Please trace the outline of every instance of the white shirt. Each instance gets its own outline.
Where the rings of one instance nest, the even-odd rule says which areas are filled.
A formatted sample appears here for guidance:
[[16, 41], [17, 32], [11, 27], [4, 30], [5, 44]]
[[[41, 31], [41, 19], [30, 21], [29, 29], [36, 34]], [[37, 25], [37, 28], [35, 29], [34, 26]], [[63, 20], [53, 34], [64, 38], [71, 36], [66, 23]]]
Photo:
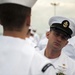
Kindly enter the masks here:
[[[0, 36], [0, 75], [55, 75], [55, 68], [54, 70], [53, 66], [49, 66], [51, 67], [45, 66], [49, 63], [51, 62], [45, 58], [34, 50], [34, 48], [29, 45], [25, 40], [18, 38], [11, 37], [7, 36]], [[49, 67], [45, 70], [45, 72], [40, 71], [44, 68], [44, 66]]]
[[[59, 56], [61, 57], [56, 58], [58, 59], [51, 63], [55, 66], [56, 72], [56, 73], [60, 70], [63, 71], [64, 74], [67, 75], [75, 75], [75, 61], [73, 60], [63, 53]], [[45, 49], [44, 49], [40, 51], [39, 52], [43, 55], [44, 55]], [[51, 61], [51, 60], [50, 59], [50, 61]], [[58, 70], [58, 69], [59, 69], [59, 70]]]

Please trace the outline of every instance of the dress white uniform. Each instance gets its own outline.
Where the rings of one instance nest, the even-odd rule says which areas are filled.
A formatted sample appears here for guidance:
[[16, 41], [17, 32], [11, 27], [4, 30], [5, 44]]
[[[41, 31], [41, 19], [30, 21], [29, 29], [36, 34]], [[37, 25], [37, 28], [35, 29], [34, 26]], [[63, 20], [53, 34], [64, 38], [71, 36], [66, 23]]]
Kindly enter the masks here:
[[[0, 75], [56, 75], [54, 74], [55, 68], [54, 70], [53, 66], [46, 66], [47, 63], [50, 63], [50, 61], [45, 58], [40, 54], [35, 51], [33, 47], [32, 48], [29, 44], [28, 45], [26, 41], [25, 43], [25, 40], [18, 38], [11, 37], [7, 36], [0, 36]], [[44, 67], [45, 66], [46, 68], [45, 70]], [[44, 71], [42, 71], [43, 69], [44, 69]]]
[[26, 40], [27, 40], [29, 44], [35, 48], [37, 45], [33, 42], [32, 41], [30, 38], [26, 38]]
[[62, 50], [62, 54], [64, 51], [64, 53], [74, 60], [75, 60], [75, 49], [71, 44], [67, 44]]
[[73, 59], [75, 60], [75, 36], [73, 37], [70, 39], [69, 38], [69, 43], [63, 48], [62, 52], [63, 52]]
[[[53, 75], [56, 73], [54, 72], [55, 70], [53, 66], [50, 62], [50, 61], [45, 58], [41, 55], [35, 51], [33, 47], [30, 47], [32, 46], [28, 44], [27, 41], [24, 40], [16, 37], [14, 38], [15, 37], [5, 36], [0, 36], [0, 75]], [[0, 0], [0, 5], [7, 3], [17, 4], [27, 7], [31, 8], [34, 4], [35, 4], [36, 0]], [[29, 24], [29, 20], [30, 22], [29, 18], [27, 21], [28, 21], [27, 23]]]
[[33, 42], [32, 41], [30, 38], [26, 38], [25, 41], [29, 42], [27, 43], [30, 44], [33, 48], [34, 46], [35, 50], [39, 50], [39, 49], [35, 43]]
[[[64, 71], [62, 72], [66, 75], [75, 75], [75, 61], [73, 60], [69, 57], [63, 53], [59, 56], [61, 57], [56, 58], [56, 60], [51, 62], [53, 63], [52, 64], [55, 66], [56, 71], [57, 73], [58, 69]], [[40, 51], [39, 51], [43, 56], [44, 54], [45, 49], [44, 49]], [[51, 58], [50, 60], [52, 60]]]
[[37, 42], [37, 46], [38, 45], [40, 38], [38, 34], [36, 33], [34, 33], [34, 38]]
[[40, 50], [44, 49], [47, 45], [48, 41], [49, 40], [45, 37], [46, 38], [41, 39], [39, 42], [38, 46]]

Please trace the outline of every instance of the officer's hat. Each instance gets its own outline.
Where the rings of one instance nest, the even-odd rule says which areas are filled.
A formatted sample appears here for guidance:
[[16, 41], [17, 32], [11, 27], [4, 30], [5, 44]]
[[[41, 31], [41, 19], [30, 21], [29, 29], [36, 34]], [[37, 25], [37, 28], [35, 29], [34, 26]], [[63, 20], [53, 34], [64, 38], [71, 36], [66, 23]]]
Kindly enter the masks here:
[[58, 30], [64, 34], [66, 34], [67, 37], [70, 38], [73, 36], [74, 36], [75, 28], [74, 30], [75, 26], [75, 23], [71, 20], [65, 17], [57, 16], [53, 16], [55, 17], [51, 17], [49, 21], [49, 24], [51, 29], [55, 29]]
[[0, 0], [0, 4], [9, 3], [19, 4], [24, 6], [31, 7], [34, 5], [37, 0]]

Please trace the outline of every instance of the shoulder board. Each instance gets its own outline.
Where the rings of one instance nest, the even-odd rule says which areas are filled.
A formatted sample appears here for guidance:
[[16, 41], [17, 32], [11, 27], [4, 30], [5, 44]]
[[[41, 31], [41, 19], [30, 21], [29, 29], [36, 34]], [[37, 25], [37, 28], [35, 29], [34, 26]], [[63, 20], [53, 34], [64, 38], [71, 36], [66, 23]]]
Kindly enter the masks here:
[[47, 67], [53, 66], [51, 65], [53, 64], [49, 63], [47, 64], [43, 67], [41, 71], [44, 72], [49, 68]]

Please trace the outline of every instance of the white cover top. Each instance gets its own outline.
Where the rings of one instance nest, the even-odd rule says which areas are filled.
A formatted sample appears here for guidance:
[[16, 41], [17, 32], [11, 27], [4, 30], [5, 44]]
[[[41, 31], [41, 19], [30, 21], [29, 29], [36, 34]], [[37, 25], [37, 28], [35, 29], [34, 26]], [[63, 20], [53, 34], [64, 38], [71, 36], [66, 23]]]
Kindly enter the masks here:
[[37, 0], [0, 0], [0, 4], [7, 3], [12, 3], [19, 4], [24, 6], [31, 7], [34, 5]]

